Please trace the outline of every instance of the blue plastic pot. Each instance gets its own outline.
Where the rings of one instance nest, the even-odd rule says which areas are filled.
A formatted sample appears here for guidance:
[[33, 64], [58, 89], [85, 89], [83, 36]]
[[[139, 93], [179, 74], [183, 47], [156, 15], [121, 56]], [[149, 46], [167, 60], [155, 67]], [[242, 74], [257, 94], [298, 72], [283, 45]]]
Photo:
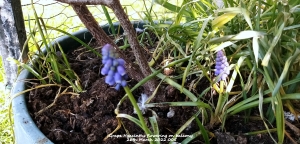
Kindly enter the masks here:
[[[29, 93], [25, 93], [18, 96], [13, 99], [12, 104], [14, 122], [14, 126], [15, 140], [17, 144], [53, 144], [38, 128], [35, 123], [30, 116], [27, 108], [26, 103], [25, 97], [27, 97]], [[12, 89], [11, 96], [15, 95], [27, 89], [25, 80], [31, 78], [33, 78], [33, 76], [28, 70], [24, 69], [20, 74], [17, 79], [14, 88]], [[64, 51], [68, 51], [77, 48], [82, 45], [75, 40], [68, 36], [63, 36], [55, 40], [56, 42], [60, 44]], [[87, 29], [84, 29], [77, 32], [73, 33], [73, 36], [75, 36], [81, 40], [87, 43], [92, 39], [92, 35], [90, 33]], [[144, 24], [144, 23], [140, 22], [133, 22], [134, 27], [137, 27], [142, 28]], [[107, 33], [111, 33], [109, 31], [109, 27], [108, 25], [104, 25], [103, 27], [102, 25], [103, 30]], [[119, 28], [119, 23], [115, 23], [114, 25], [116, 29]], [[120, 32], [123, 33], [122, 29]]]

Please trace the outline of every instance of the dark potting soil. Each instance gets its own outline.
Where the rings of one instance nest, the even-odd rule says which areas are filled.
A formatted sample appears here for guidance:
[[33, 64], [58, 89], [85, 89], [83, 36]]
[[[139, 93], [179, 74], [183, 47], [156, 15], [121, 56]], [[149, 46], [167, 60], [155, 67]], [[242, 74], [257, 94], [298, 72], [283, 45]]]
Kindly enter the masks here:
[[[85, 48], [82, 47], [74, 51], [68, 53], [68, 59], [72, 68], [81, 80], [81, 86], [86, 90], [78, 95], [66, 87], [45, 87], [31, 91], [28, 98], [28, 107], [31, 115], [37, 125], [46, 136], [53, 142], [57, 144], [94, 144], [105, 143], [109, 144], [126, 143], [135, 143], [133, 142], [147, 143], [143, 130], [134, 123], [122, 117], [119, 122], [116, 117], [115, 110], [119, 102], [125, 94], [124, 90], [117, 91], [104, 82], [104, 77], [99, 74], [99, 71], [102, 66], [101, 59], [94, 54], [90, 52]], [[261, 130], [265, 129], [262, 121], [250, 121], [245, 124], [244, 119], [232, 117], [226, 121], [225, 132], [221, 131], [219, 126], [207, 130], [214, 133], [215, 137], [211, 139], [211, 143], [229, 144], [237, 143], [241, 144], [250, 143], [274, 143], [268, 134], [260, 134], [252, 136], [243, 136], [242, 133]], [[176, 131], [190, 119], [199, 110], [195, 107], [172, 107], [175, 113], [174, 117], [168, 118], [169, 107], [160, 107], [158, 108], [150, 108], [157, 114], [157, 118], [161, 143], [169, 143]], [[150, 102], [169, 102], [186, 101], [189, 99], [173, 87], [163, 83], [161, 87], [159, 96], [157, 96]], [[182, 131], [181, 136], [176, 139], [177, 142], [181, 142], [187, 137], [200, 130], [194, 120], [187, 128]], [[133, 107], [127, 98], [119, 107], [119, 113], [126, 114], [139, 118], [133, 112]], [[209, 82], [202, 79], [193, 92], [198, 95], [209, 86]], [[149, 129], [151, 125], [147, 118], [153, 116], [150, 110], [144, 115]], [[136, 99], [143, 93], [143, 89], [139, 88], [133, 92]], [[127, 48], [125, 54], [134, 61], [135, 59], [130, 48]], [[189, 143], [204, 143], [202, 136], [199, 136]], [[217, 102], [217, 96], [208, 94], [204, 96], [207, 101], [214, 99]], [[128, 86], [132, 87], [138, 82], [134, 80], [128, 80]], [[57, 94], [61, 94], [56, 100], [54, 105], [47, 109], [45, 108], [52, 103]], [[104, 141], [105, 137], [116, 129], [119, 124], [120, 128]], [[95, 43], [91, 43], [91, 47], [100, 48]], [[192, 83], [192, 77], [188, 79], [187, 83]], [[128, 135], [136, 136], [131, 139], [127, 138]], [[45, 110], [41, 113], [37, 114], [41, 109]], [[198, 117], [201, 121], [201, 116]]]

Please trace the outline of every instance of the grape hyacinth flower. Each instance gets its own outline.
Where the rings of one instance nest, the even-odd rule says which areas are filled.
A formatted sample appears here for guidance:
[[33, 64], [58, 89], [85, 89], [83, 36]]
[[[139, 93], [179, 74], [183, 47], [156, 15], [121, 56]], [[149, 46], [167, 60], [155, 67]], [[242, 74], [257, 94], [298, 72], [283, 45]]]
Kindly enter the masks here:
[[[216, 61], [215, 70], [216, 68], [215, 75], [217, 76], [221, 74], [221, 77], [220, 75], [221, 80], [226, 80], [227, 76], [229, 75], [230, 71], [228, 68], [229, 67], [229, 63], [227, 62], [227, 58], [222, 50], [221, 50], [217, 52], [216, 57]], [[220, 81], [220, 79], [219, 80], [217, 81]]]
[[105, 83], [110, 84], [108, 85], [112, 86], [116, 84], [115, 89], [118, 90], [119, 90], [121, 86], [125, 87], [127, 84], [127, 80], [126, 82], [127, 76], [125, 68], [125, 61], [122, 59], [121, 58], [117, 58], [117, 54], [115, 51], [115, 50], [112, 45], [108, 44], [106, 44], [102, 49], [102, 62], [104, 65], [104, 66], [101, 70], [101, 74], [104, 75], [106, 75], [105, 79]]

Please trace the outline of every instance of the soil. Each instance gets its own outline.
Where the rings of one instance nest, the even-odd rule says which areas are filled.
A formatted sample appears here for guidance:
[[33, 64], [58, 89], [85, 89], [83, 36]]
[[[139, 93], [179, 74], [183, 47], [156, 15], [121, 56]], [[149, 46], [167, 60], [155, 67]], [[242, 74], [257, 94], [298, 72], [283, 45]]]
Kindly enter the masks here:
[[[59, 96], [53, 106], [39, 114], [36, 113], [46, 107], [54, 101], [59, 89], [58, 87], [44, 87], [30, 92], [28, 99], [28, 107], [31, 115], [37, 125], [46, 136], [53, 142], [57, 144], [94, 144], [105, 143], [109, 144], [124, 143], [135, 143], [133, 142], [148, 143], [141, 138], [145, 136], [143, 130], [134, 123], [124, 118], [121, 119], [121, 127], [110, 137], [104, 141], [104, 138], [118, 127], [118, 120], [116, 117], [115, 110], [119, 102], [126, 93], [122, 90], [118, 91], [104, 83], [104, 77], [99, 74], [99, 71], [102, 66], [101, 59], [81, 46], [79, 49], [68, 53], [68, 59], [72, 68], [77, 74], [81, 81], [81, 84], [85, 91], [77, 95], [68, 90], [69, 93]], [[268, 134], [260, 134], [249, 136], [242, 135], [243, 133], [266, 129], [261, 121], [250, 120], [246, 124], [243, 118], [231, 117], [226, 123], [225, 130], [221, 130], [219, 126], [211, 128], [205, 127], [216, 136], [212, 137], [210, 141], [212, 143], [226, 144], [235, 143], [243, 144], [250, 143], [274, 143]], [[160, 137], [161, 143], [168, 143], [176, 131], [190, 118], [199, 110], [195, 107], [171, 107], [175, 112], [174, 116], [170, 118], [166, 117], [170, 107], [151, 108], [158, 116], [158, 123], [160, 135], [169, 137]], [[163, 83], [160, 90], [161, 94], [150, 102], [167, 102], [186, 101], [188, 100], [185, 95], [181, 93], [173, 87]], [[181, 133], [183, 137], [179, 137], [175, 140], [180, 143], [188, 136], [200, 130], [194, 120], [185, 130]], [[128, 114], [138, 119], [137, 115], [133, 113], [133, 107], [127, 98], [119, 108], [119, 113]], [[203, 79], [192, 93], [199, 94], [209, 86], [209, 82]], [[141, 87], [132, 92], [137, 100], [143, 91]], [[203, 97], [208, 101], [217, 100], [217, 96], [208, 94]], [[205, 143], [201, 135], [189, 143]], [[130, 48], [126, 48], [126, 55], [134, 60], [134, 58]], [[132, 87], [138, 82], [134, 80], [128, 80], [128, 86]], [[147, 118], [153, 115], [149, 110], [144, 116]], [[130, 139], [125, 135], [132, 135], [137, 137]], [[95, 43], [91, 43], [91, 47], [98, 47]], [[193, 78], [189, 78], [187, 83], [191, 83]], [[147, 124], [150, 129], [150, 122], [146, 119]], [[62, 87], [61, 92], [67, 88]], [[201, 121], [201, 116], [198, 117]]]

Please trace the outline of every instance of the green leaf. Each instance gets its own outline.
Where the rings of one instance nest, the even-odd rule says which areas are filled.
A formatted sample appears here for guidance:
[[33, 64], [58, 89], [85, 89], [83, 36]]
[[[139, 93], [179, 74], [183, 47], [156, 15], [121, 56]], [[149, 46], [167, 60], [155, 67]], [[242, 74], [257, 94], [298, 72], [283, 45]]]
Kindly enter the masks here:
[[153, 103], [145, 104], [147, 108], [148, 107], [158, 107], [173, 106], [196, 106], [206, 108], [211, 109], [210, 105], [206, 103], [199, 101], [195, 102], [167, 102]]
[[299, 57], [300, 51], [297, 47], [296, 50], [296, 51], [293, 56], [289, 57], [284, 66], [283, 72], [282, 72], [278, 81], [275, 87], [273, 93], [272, 91], [272, 96], [275, 96], [278, 92], [280, 88], [282, 85], [282, 83], [284, 79], [286, 76], [287, 75], [289, 74], [289, 70], [291, 69], [289, 69], [291, 65], [294, 61], [295, 59]]
[[259, 105], [258, 105], [260, 116], [269, 134], [269, 135], [276, 144], [276, 141], [271, 134], [271, 132], [268, 126], [265, 121], [265, 119], [263, 115], [263, 101], [264, 103], [263, 91], [264, 82], [265, 82], [263, 79], [261, 86], [259, 88]]
[[262, 61], [262, 65], [265, 66], [267, 66], [274, 48], [278, 42], [281, 37], [282, 32], [285, 25], [283, 22], [280, 26], [280, 27], [277, 32], [272, 42], [271, 43], [271, 44], [267, 52]]
[[190, 119], [185, 122], [185, 124], [180, 127], [175, 133], [173, 139], [173, 141], [170, 141], [169, 144], [173, 144], [174, 140], [176, 140], [176, 136], [178, 135], [185, 129], [190, 125], [195, 118], [196, 117], [200, 114], [200, 111], [197, 112], [197, 113], [193, 115]]
[[[158, 73], [157, 76], [158, 77], [161, 79], [165, 79], [165, 83], [166, 82], [172, 86], [178, 89], [179, 90], [181, 90], [181, 88], [182, 88], [182, 91], [185, 95], [189, 97], [192, 101], [197, 101], [197, 97], [195, 95], [185, 88], [183, 88], [180, 86], [182, 85], [180, 85], [171, 79], [160, 73]], [[151, 70], [155, 72], [153, 69]]]
[[[189, 136], [184, 139], [181, 143], [184, 144], [188, 144], [189, 143], [197, 137], [201, 135], [201, 131], [198, 131]], [[173, 143], [172, 142], [172, 144], [173, 144]], [[208, 142], [208, 144], [209, 144], [209, 143]]]
[[[149, 120], [151, 124], [153, 131], [153, 135], [159, 135], [159, 130], [157, 121], [155, 116], [151, 116], [153, 117], [149, 117]], [[160, 144], [159, 140], [158, 142], [157, 140], [156, 144]]]
[[227, 47], [234, 44], [236, 42], [227, 41], [217, 46], [214, 46], [210, 47], [210, 51], [219, 51], [225, 48], [226, 47]]
[[244, 31], [243, 31], [231, 38], [230, 40], [241, 40], [250, 38], [255, 37], [260, 37], [266, 35], [266, 33], [262, 32], [254, 31], [250, 30], [246, 30]]
[[181, 46], [177, 43], [170, 37], [169, 32], [166, 33], [166, 37], [170, 42], [171, 43], [172, 43], [183, 56], [186, 57], [186, 54], [183, 50]]
[[85, 43], [76, 37], [69, 33], [54, 27], [48, 26], [46, 26], [47, 28], [55, 30], [60, 32], [64, 34], [69, 36], [84, 46], [90, 50], [100, 58], [102, 57], [100, 53], [96, 51], [96, 50]]
[[26, 69], [31, 73], [37, 78], [44, 84], [46, 84], [46, 82], [41, 75], [37, 72], [30, 66], [26, 64], [22, 63], [17, 60], [14, 59], [10, 57], [11, 58], [7, 58], [7, 60], [12, 62], [19, 66], [20, 66]]
[[216, 30], [221, 27], [225, 24], [227, 23], [234, 18], [237, 14], [235, 13], [224, 13], [226, 14], [222, 14], [222, 15], [215, 18], [212, 22], [212, 26], [213, 30]]
[[195, 117], [197, 124], [199, 127], [199, 128], [204, 140], [205, 140], [205, 144], [210, 144], [208, 135], [207, 131], [201, 122], [198, 118], [199, 117]]
[[[179, 7], [170, 3], [165, 0], [155, 0], [155, 2], [161, 5], [167, 9], [177, 13], [179, 13], [181, 9], [181, 7]], [[181, 13], [188, 17], [189, 17], [191, 16], [189, 12], [186, 10], [182, 10], [182, 11]]]
[[127, 114], [117, 114], [116, 118], [117, 117], [121, 118], [125, 118], [133, 122], [141, 128], [144, 129], [141, 123], [138, 119]]
[[115, 35], [116, 35], [115, 27], [114, 26], [112, 22], [112, 20], [110, 16], [106, 7], [102, 5], [101, 6], [106, 17], [106, 19], [110, 26], [111, 31], [112, 29], [112, 34]]

